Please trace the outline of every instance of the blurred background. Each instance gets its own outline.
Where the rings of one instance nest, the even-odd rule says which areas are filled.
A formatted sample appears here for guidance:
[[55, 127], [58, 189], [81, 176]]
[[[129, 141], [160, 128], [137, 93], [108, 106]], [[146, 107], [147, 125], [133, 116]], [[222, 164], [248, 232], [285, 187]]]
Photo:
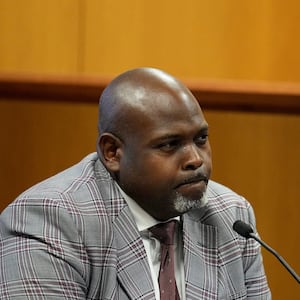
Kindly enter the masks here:
[[[128, 69], [144, 66], [161, 68], [185, 82], [195, 94], [201, 103], [210, 126], [210, 139], [213, 151], [213, 179], [227, 185], [247, 198], [255, 209], [258, 229], [262, 238], [282, 255], [299, 274], [300, 270], [299, 243], [300, 122], [300, 2], [296, 0], [244, 0], [193, 0], [151, 0], [113, 0], [0, 0], [0, 134], [1, 138], [0, 157], [0, 211], [25, 189], [38, 182], [77, 162], [85, 155], [95, 150], [97, 134], [97, 102], [103, 88], [114, 76]], [[272, 255], [263, 250], [265, 266], [274, 300], [291, 299], [300, 299], [299, 286]]]

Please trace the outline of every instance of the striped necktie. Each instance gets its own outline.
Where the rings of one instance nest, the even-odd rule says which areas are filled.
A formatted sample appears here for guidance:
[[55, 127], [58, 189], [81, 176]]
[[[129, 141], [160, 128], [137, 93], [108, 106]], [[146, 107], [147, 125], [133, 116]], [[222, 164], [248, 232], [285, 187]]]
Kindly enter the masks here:
[[162, 300], [180, 300], [177, 288], [175, 279], [174, 262], [174, 234], [176, 226], [177, 221], [173, 220], [166, 223], [161, 223], [150, 228], [149, 230], [155, 238], [159, 240], [161, 244], [161, 250], [159, 278], [160, 298]]

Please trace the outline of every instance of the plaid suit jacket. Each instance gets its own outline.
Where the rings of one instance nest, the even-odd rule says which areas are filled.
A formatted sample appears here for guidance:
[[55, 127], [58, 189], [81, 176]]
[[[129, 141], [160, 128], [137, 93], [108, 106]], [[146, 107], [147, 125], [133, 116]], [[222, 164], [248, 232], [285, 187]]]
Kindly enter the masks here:
[[[129, 208], [109, 174], [98, 159], [97, 155], [93, 152], [76, 165], [61, 173], [36, 185], [19, 196], [0, 216], [0, 263], [1, 267], [0, 280], [0, 299], [123, 299], [155, 299], [150, 271], [143, 243]], [[263, 268], [259, 245], [253, 240], [245, 240], [232, 231], [232, 225], [235, 220], [240, 219], [255, 226], [253, 211], [248, 202], [222, 185], [210, 181], [208, 187], [208, 204], [205, 208], [183, 215], [184, 258], [186, 281], [186, 299], [270, 299], [270, 294]]]

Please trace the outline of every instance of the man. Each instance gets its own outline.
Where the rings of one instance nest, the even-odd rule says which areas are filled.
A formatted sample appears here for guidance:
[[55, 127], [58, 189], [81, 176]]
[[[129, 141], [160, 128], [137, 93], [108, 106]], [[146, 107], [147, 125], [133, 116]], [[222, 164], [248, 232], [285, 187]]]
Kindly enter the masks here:
[[[152, 232], [153, 225], [176, 219], [174, 271], [176, 293], [183, 299], [271, 299], [263, 267], [259, 245], [252, 239], [247, 240], [237, 235], [232, 229], [232, 225], [238, 218], [255, 227], [253, 210], [246, 200], [229, 189], [210, 180], [211, 166], [211, 153], [208, 137], [208, 125], [197, 101], [188, 89], [176, 79], [160, 70], [148, 68], [142, 68], [125, 72], [112, 81], [100, 98], [98, 153], [89, 155], [76, 165], [63, 172], [36, 185], [18, 197], [2, 214], [0, 219], [1, 233], [1, 282], [0, 299], [164, 299], [165, 290], [158, 279], [161, 275], [160, 248], [164, 247]], [[169, 260], [174, 253], [168, 250]]]

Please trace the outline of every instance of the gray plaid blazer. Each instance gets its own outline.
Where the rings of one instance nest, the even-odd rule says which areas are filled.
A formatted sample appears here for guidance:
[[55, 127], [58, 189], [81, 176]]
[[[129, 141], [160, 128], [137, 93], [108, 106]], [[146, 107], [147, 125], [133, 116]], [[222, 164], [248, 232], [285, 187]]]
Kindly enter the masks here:
[[[99, 160], [96, 153], [89, 155], [76, 165], [26, 191], [4, 210], [0, 217], [0, 299], [121, 299], [155, 299], [150, 271], [143, 243], [130, 210], [111, 177]], [[233, 232], [232, 225], [236, 219], [240, 219], [255, 226], [254, 214], [250, 205], [246, 200], [220, 184], [210, 181], [208, 187], [208, 206], [198, 211], [194, 211], [183, 216], [184, 259], [186, 282], [186, 299], [271, 299], [270, 293], [263, 268], [259, 245], [252, 239], [246, 240]]]

